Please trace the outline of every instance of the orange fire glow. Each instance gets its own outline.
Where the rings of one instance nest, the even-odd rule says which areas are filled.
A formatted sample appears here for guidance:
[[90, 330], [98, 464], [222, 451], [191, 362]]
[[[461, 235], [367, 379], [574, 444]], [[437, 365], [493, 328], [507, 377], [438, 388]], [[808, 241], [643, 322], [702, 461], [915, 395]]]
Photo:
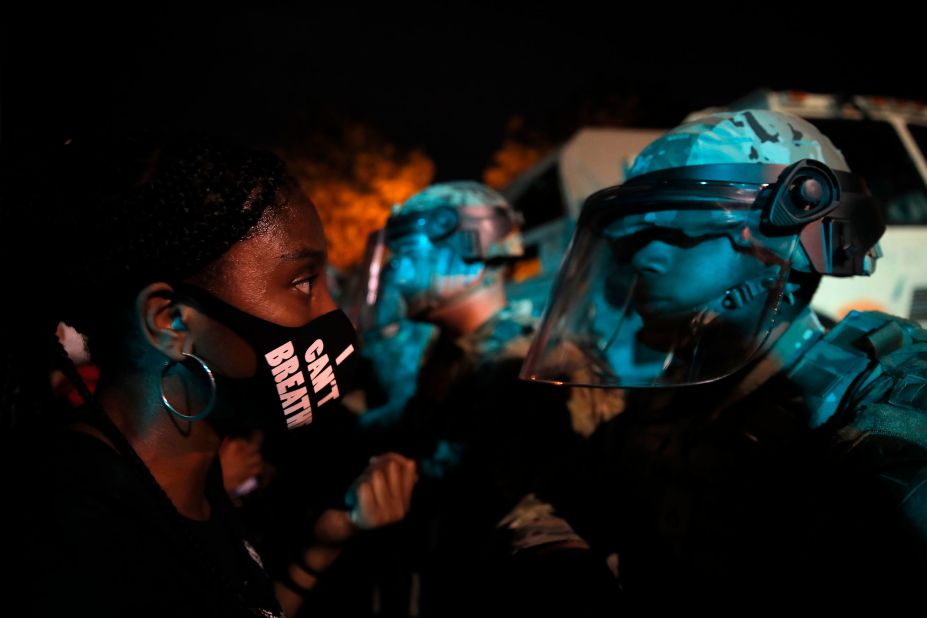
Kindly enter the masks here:
[[551, 149], [522, 143], [513, 140], [506, 139], [502, 146], [494, 155], [492, 165], [484, 171], [483, 178], [484, 183], [497, 190], [501, 190], [522, 173], [528, 170], [541, 160]]
[[483, 182], [494, 189], [501, 190], [523, 173], [539, 162], [555, 148], [545, 135], [530, 129], [526, 125], [525, 119], [518, 114], [509, 119], [505, 130], [506, 136], [499, 150], [494, 153], [492, 162], [483, 174]]
[[306, 157], [287, 157], [291, 170], [302, 188], [318, 209], [329, 245], [329, 260], [335, 267], [343, 269], [359, 263], [362, 259], [368, 234], [384, 225], [394, 204], [400, 203], [429, 184], [434, 176], [435, 166], [423, 151], [400, 152], [395, 146], [379, 141], [366, 127], [358, 125], [345, 132], [338, 152], [327, 152], [325, 159]]

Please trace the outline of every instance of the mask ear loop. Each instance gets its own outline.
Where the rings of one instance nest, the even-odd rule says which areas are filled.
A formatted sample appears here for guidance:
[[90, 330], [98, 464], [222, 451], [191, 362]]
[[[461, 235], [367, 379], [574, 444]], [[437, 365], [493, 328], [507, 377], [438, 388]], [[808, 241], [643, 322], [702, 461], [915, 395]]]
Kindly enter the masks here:
[[722, 298], [721, 305], [724, 309], [731, 311], [737, 310], [752, 302], [758, 297], [765, 295], [769, 290], [781, 285], [782, 290], [778, 299], [792, 306], [797, 302], [794, 295], [795, 287], [787, 284], [787, 279], [783, 274], [791, 270], [792, 258], [796, 251], [800, 251], [800, 239], [799, 235], [793, 235], [787, 251], [788, 258], [783, 258], [774, 251], [770, 249], [756, 244], [742, 245], [736, 242], [733, 243], [735, 250], [745, 251], [767, 266], [778, 266], [780, 270], [779, 277], [762, 276], [745, 281], [726, 290]]
[[191, 358], [197, 362], [204, 371], [209, 381], [210, 387], [210, 396], [203, 410], [197, 414], [193, 415], [188, 415], [181, 412], [174, 407], [169, 401], [164, 389], [164, 378], [167, 372], [177, 361], [169, 360], [162, 369], [160, 381], [159, 385], [162, 403], [173, 415], [182, 420], [187, 421], [196, 421], [203, 420], [211, 414], [215, 406], [217, 398], [217, 386], [214, 373], [205, 360], [191, 352], [182, 352], [183, 356]]

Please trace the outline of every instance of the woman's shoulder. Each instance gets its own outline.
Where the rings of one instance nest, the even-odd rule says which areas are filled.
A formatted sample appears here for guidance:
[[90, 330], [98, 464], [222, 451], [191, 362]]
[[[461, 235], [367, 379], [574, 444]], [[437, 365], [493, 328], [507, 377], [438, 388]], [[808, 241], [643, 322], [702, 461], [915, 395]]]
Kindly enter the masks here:
[[93, 435], [64, 428], [47, 428], [41, 431], [19, 432], [7, 453], [6, 473], [15, 480], [10, 484], [10, 503], [17, 505], [11, 514], [14, 520], [9, 527], [12, 563], [29, 575], [20, 592], [36, 600], [39, 615], [52, 614], [70, 604], [74, 607], [126, 608], [151, 595], [153, 582], [159, 578], [150, 565], [166, 563], [172, 550], [159, 529], [162, 525], [133, 472], [113, 449]]
[[119, 520], [137, 520], [138, 514], [151, 510], [150, 500], [139, 483], [138, 477], [121, 456], [98, 437], [85, 432], [63, 427], [54, 427], [43, 431], [32, 430], [20, 433], [8, 453], [7, 473], [15, 478], [11, 486], [25, 515], [47, 524], [61, 526], [67, 529], [75, 526], [87, 528], [119, 528]]

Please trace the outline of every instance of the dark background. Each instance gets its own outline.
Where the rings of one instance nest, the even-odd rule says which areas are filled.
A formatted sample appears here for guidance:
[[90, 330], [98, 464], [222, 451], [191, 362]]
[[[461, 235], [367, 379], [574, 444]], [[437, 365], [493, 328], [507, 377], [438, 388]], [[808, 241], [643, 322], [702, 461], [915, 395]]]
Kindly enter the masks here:
[[436, 164], [436, 180], [480, 176], [506, 137], [556, 145], [583, 124], [671, 127], [690, 111], [731, 101], [760, 86], [853, 94], [877, 94], [927, 100], [927, 87], [917, 64], [920, 56], [875, 42], [872, 31], [863, 39], [838, 27], [834, 40], [823, 40], [820, 24], [787, 21], [756, 10], [769, 21], [723, 23], [709, 13], [670, 31], [661, 21], [601, 14], [597, 9], [572, 6], [569, 14], [537, 9], [492, 11], [473, 3], [455, 3], [402, 16], [384, 11], [383, 17], [348, 7], [343, 10], [214, 8], [183, 11], [160, 5], [136, 5], [130, 12], [77, 10], [36, 5], [25, 11], [4, 10], [0, 83], [0, 142], [6, 154], [24, 152], [87, 131], [197, 131], [232, 135], [265, 145], [299, 150], [312, 136], [327, 135], [336, 140], [345, 123], [359, 122], [374, 128], [385, 141], [407, 148], [421, 148]]

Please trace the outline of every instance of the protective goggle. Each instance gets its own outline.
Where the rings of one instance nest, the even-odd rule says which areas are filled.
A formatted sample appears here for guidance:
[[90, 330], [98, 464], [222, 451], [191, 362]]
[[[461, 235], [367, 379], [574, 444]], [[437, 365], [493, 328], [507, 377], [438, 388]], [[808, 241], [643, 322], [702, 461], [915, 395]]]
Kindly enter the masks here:
[[521, 214], [509, 208], [498, 206], [471, 206], [463, 207], [441, 206], [436, 208], [391, 216], [386, 224], [385, 241], [387, 246], [392, 247], [405, 238], [415, 235], [425, 236], [432, 244], [451, 245], [465, 261], [485, 261], [503, 256], [494, 251], [494, 245], [518, 229], [523, 222]]

